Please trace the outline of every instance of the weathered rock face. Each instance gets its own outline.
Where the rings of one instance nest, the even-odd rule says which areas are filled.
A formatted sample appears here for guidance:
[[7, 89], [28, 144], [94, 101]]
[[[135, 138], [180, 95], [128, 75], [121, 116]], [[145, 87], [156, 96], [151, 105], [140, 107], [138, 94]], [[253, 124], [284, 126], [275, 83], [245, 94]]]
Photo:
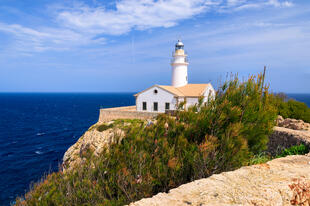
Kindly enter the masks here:
[[123, 137], [124, 133], [121, 129], [117, 128], [109, 128], [103, 131], [99, 131], [95, 128], [99, 125], [95, 124], [87, 131], [86, 131], [82, 137], [80, 137], [78, 141], [68, 149], [64, 155], [63, 160], [63, 169], [65, 170], [69, 170], [79, 165], [84, 161], [86, 160], [85, 156], [87, 155], [87, 152], [91, 152], [92, 155], [99, 155], [103, 150], [105, 148], [112, 143], [115, 142], [115, 137]]
[[278, 116], [277, 121], [277, 126], [286, 128], [296, 130], [301, 130], [310, 131], [310, 123], [306, 123], [302, 120], [291, 119], [289, 118], [285, 119], [281, 116]]
[[218, 205], [250, 205], [263, 206], [302, 205], [310, 205], [310, 154], [302, 156], [290, 156], [283, 158], [275, 159], [267, 163], [258, 165], [243, 167], [237, 170], [230, 172], [226, 172], [212, 176], [208, 178], [195, 181], [171, 190], [167, 193], [159, 193], [151, 198], [147, 198], [130, 204], [130, 206], [157, 206], [193, 205], [197, 206]]

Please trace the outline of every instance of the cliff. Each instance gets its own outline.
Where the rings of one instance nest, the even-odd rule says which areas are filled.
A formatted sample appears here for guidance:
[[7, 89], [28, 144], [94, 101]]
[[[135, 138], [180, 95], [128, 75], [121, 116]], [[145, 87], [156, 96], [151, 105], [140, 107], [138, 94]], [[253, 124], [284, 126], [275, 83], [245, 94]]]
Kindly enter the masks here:
[[275, 159], [264, 164], [243, 167], [237, 170], [214, 175], [208, 178], [198, 180], [181, 186], [171, 190], [167, 193], [159, 193], [151, 198], [147, 198], [130, 204], [130, 206], [158, 206], [163, 205], [167, 206], [178, 205], [195, 205], [199, 206], [216, 205], [254, 205], [258, 206], [295, 205], [310, 205], [310, 154], [302, 156], [288, 156], [284, 158]]
[[[150, 205], [159, 205], [163, 204], [170, 205], [292, 205], [310, 205], [310, 154], [302, 156], [291, 156], [283, 158], [275, 159], [265, 164], [243, 167], [237, 170], [214, 175], [208, 178], [198, 180], [181, 186], [171, 190], [167, 193], [160, 193], [151, 198], [147, 198], [130, 204], [131, 206]], [[87, 159], [87, 154], [98, 155], [119, 137], [123, 137], [126, 129], [141, 120], [117, 120], [108, 122], [95, 124], [73, 145], [67, 151], [64, 156], [64, 170], [69, 170], [83, 163]], [[284, 120], [278, 117], [278, 124], [286, 127], [274, 127], [274, 131], [270, 138], [268, 146], [268, 153], [275, 154], [284, 148], [302, 143], [306, 145], [310, 146], [310, 133], [307, 123], [293, 120]], [[282, 122], [291, 122], [286, 124]]]
[[88, 155], [93, 155], [98, 156], [106, 147], [108, 150], [110, 144], [116, 141], [116, 137], [121, 138], [124, 136], [124, 131], [131, 125], [139, 123], [144, 122], [143, 120], [135, 120], [124, 119], [120, 120], [105, 122], [99, 122], [91, 126], [79, 139], [79, 140], [66, 151], [63, 158], [63, 167], [64, 171], [73, 169], [74, 167], [78, 166], [83, 163], [86, 159]]
[[[66, 171], [66, 169], [71, 169], [83, 163], [86, 159], [86, 157], [89, 152], [93, 155], [98, 155], [102, 152], [104, 148], [108, 148], [108, 144], [109, 146], [114, 140], [115, 134], [122, 135], [123, 135], [123, 131], [121, 129], [107, 128], [106, 130], [101, 131], [97, 129], [98, 127], [102, 125], [103, 124], [96, 124], [91, 127], [84, 133], [82, 137], [80, 137], [78, 141], [68, 149], [64, 155], [63, 160], [63, 167]], [[106, 124], [109, 128], [108, 124]]]

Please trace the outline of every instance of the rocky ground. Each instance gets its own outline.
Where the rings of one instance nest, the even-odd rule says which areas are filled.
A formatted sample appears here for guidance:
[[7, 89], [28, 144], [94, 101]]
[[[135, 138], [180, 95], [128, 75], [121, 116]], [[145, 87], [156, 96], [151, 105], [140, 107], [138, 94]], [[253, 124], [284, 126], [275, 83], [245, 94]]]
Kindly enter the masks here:
[[267, 163], [258, 165], [243, 167], [237, 170], [214, 175], [210, 177], [192, 182], [171, 190], [167, 193], [159, 193], [151, 198], [147, 198], [130, 204], [130, 206], [159, 206], [163, 205], [167, 206], [188, 205], [200, 206], [215, 205], [219, 206], [234, 205], [276, 206], [293, 205], [310, 205], [310, 155], [302, 156], [290, 156], [283, 158], [275, 159]]
[[284, 119], [282, 116], [278, 116], [277, 121], [277, 125], [278, 127], [282, 127], [290, 129], [297, 130], [310, 131], [310, 123], [306, 123], [302, 120], [291, 119], [289, 118]]

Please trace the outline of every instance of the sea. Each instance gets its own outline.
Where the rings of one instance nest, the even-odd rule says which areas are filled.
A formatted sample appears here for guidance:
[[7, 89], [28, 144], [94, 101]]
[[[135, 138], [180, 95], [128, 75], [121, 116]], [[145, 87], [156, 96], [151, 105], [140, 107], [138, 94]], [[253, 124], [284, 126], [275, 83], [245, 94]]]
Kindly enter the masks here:
[[0, 93], [0, 206], [13, 204], [16, 197], [24, 195], [33, 183], [39, 181], [44, 175], [58, 170], [59, 166], [62, 162], [62, 158], [66, 150], [77, 141], [80, 136], [93, 124], [97, 122], [99, 115], [99, 109], [112, 107], [134, 105], [135, 99], [132, 93]]
[[[88, 128], [98, 120], [100, 108], [134, 105], [135, 99], [132, 93], [0, 93], [0, 206], [14, 204], [15, 199], [24, 195], [29, 189], [33, 183], [40, 181], [43, 176], [50, 173], [58, 170], [65, 152]], [[288, 94], [288, 97], [304, 102], [310, 107], [310, 94]]]

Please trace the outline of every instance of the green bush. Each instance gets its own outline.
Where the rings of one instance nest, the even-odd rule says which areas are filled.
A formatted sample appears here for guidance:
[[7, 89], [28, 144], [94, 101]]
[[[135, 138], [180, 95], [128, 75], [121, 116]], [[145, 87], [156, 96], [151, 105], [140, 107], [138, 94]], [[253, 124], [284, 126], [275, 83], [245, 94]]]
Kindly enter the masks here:
[[278, 114], [285, 118], [289, 118], [300, 119], [306, 122], [310, 123], [310, 109], [305, 103], [290, 99], [288, 101], [286, 96], [282, 94], [277, 94], [279, 95], [276, 95], [276, 103], [278, 110]]
[[293, 146], [289, 148], [285, 149], [278, 155], [276, 156], [279, 157], [284, 157], [290, 155], [303, 155], [309, 153], [309, 148], [303, 144], [301, 144], [299, 145]]
[[[234, 169], [248, 164], [253, 154], [258, 154], [266, 148], [266, 144], [275, 122], [276, 112], [273, 102], [273, 96], [268, 94], [268, 88], [263, 88], [261, 76], [249, 78], [246, 82], [240, 82], [237, 77], [230, 81], [225, 82], [217, 92], [215, 98], [209, 97], [208, 105], [203, 102], [201, 97], [198, 105], [189, 108], [185, 111], [180, 110], [176, 112], [176, 116], [159, 115], [155, 124], [147, 126], [143, 123], [132, 124], [126, 127], [126, 135], [123, 139], [119, 139], [118, 144], [112, 144], [108, 151], [104, 151], [99, 157], [90, 156], [79, 168], [65, 173], [54, 173], [48, 176], [43, 182], [38, 184], [29, 192], [25, 195], [25, 199], [17, 199], [17, 205], [123, 205], [142, 198], [151, 196], [160, 192], [166, 192], [170, 189], [191, 181], [209, 176], [213, 174]], [[123, 124], [124, 120], [120, 120], [115, 122]]]
[[110, 125], [104, 124], [102, 124], [96, 127], [96, 129], [97, 131], [102, 132], [113, 127], [113, 124], [108, 124]]

